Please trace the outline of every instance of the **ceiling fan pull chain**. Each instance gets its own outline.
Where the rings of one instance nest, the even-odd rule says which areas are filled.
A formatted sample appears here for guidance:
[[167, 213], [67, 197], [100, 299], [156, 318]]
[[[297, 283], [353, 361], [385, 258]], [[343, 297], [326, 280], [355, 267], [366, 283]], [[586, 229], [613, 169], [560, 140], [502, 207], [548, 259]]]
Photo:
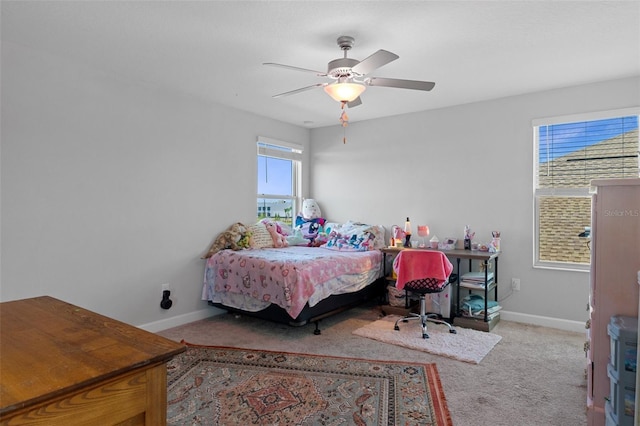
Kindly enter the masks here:
[[341, 105], [342, 112], [339, 119], [343, 128], [343, 144], [346, 144], [346, 128], [348, 125], [348, 119], [349, 121], [348, 114], [347, 116], [345, 109], [345, 105], [348, 103], [342, 100]]

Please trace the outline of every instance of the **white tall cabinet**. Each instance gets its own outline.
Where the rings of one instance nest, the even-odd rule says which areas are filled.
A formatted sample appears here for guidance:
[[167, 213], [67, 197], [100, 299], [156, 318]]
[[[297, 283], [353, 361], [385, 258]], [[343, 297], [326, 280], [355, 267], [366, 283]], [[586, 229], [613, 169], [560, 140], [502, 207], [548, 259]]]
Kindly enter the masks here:
[[592, 203], [591, 255], [590, 293], [589, 302], [590, 318], [587, 333], [587, 408], [588, 426], [605, 426], [604, 403], [610, 392], [610, 382], [607, 374], [610, 352], [610, 341], [606, 330], [612, 315], [620, 315], [637, 317], [639, 306], [638, 272], [640, 268], [640, 179], [605, 179], [591, 181], [594, 191]]

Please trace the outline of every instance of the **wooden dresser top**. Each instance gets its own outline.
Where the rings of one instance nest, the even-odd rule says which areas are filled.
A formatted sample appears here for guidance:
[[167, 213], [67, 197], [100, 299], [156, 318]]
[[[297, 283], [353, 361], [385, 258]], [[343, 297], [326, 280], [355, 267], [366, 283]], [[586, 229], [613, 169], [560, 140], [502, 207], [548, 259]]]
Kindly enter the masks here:
[[185, 350], [185, 346], [176, 342], [48, 296], [0, 303], [0, 414], [28, 406], [123, 374], [141, 367], [165, 362]]

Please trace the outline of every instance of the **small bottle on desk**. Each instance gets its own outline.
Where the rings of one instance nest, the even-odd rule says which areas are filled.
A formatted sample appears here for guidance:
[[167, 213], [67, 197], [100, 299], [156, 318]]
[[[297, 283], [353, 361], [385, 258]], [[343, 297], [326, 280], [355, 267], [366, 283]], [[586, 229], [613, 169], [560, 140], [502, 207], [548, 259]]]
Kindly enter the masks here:
[[464, 232], [464, 249], [467, 250], [471, 250], [471, 236], [472, 238], [471, 231], [469, 225], [465, 225]]

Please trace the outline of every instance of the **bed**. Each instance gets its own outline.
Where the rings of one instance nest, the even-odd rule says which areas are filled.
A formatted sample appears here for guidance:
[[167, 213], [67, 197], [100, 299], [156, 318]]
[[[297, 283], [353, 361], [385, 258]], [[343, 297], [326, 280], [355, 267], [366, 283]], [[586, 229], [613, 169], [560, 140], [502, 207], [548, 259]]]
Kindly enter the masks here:
[[[326, 243], [319, 247], [293, 246], [278, 248], [254, 248], [243, 250], [222, 250], [212, 255], [206, 262], [202, 298], [211, 305], [235, 313], [239, 313], [293, 326], [301, 326], [315, 322], [314, 334], [320, 334], [319, 321], [325, 318], [377, 297], [382, 297], [385, 284], [382, 278], [382, 254], [375, 244], [355, 247], [348, 241], [363, 241], [363, 227], [349, 234], [332, 232]], [[384, 245], [384, 228], [377, 228], [373, 234], [383, 233], [381, 238], [368, 237]], [[369, 227], [365, 235], [372, 234]]]

